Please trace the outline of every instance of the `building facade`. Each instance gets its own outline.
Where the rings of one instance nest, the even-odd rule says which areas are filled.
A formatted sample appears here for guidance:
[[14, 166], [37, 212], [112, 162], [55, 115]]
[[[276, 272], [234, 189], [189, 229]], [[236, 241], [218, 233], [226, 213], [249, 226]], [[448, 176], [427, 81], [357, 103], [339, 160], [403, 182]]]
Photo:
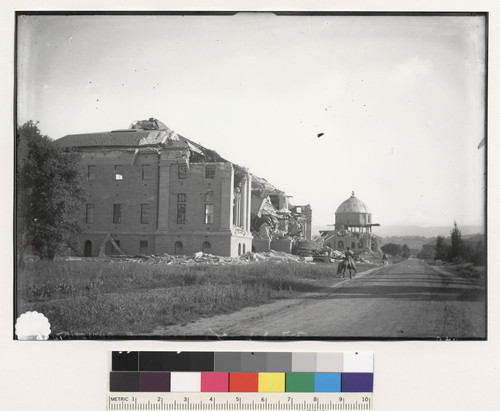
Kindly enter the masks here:
[[250, 228], [252, 179], [248, 170], [224, 159], [215, 152], [205, 148], [179, 135], [155, 119], [133, 123], [130, 129], [101, 133], [70, 135], [55, 141], [58, 146], [77, 151], [81, 154], [81, 162], [85, 175], [84, 183], [87, 194], [83, 223], [84, 231], [80, 236], [82, 255], [91, 256], [106, 254], [192, 254], [199, 251], [225, 256], [236, 256], [252, 250], [252, 238]]
[[[274, 250], [291, 252], [293, 239], [311, 235], [312, 211], [310, 206], [296, 206], [289, 209], [288, 196], [263, 179], [251, 174], [248, 169], [227, 161], [214, 151], [206, 148], [176, 133], [155, 118], [134, 123], [130, 128], [108, 132], [69, 135], [55, 141], [60, 148], [79, 152], [84, 175], [84, 187], [87, 195], [82, 224], [84, 229], [80, 236], [81, 254], [85, 256], [120, 254], [132, 255], [147, 254], [190, 255], [200, 251], [217, 255], [234, 257], [250, 251], [265, 251]], [[255, 227], [257, 219], [261, 224]]]

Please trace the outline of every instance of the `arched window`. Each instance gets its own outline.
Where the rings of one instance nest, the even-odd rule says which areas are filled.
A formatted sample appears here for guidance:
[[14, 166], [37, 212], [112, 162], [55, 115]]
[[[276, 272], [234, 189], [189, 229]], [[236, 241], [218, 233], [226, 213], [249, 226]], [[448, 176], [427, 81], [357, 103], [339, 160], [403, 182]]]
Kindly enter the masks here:
[[84, 244], [84, 256], [87, 257], [91, 257], [92, 255], [92, 243], [90, 240], [86, 240]]
[[241, 255], [241, 243], [239, 243], [238, 246], [238, 255]]
[[179, 255], [183, 254], [183, 243], [181, 241], [177, 241], [174, 246], [174, 253], [175, 255]]
[[356, 243], [355, 242], [351, 242], [351, 249], [355, 249], [356, 247]]
[[205, 241], [202, 245], [202, 252], [208, 254], [212, 253], [211, 252], [211, 246], [210, 242]]
[[363, 248], [363, 242], [361, 239], [358, 243], [358, 247], [361, 248]]
[[338, 249], [344, 249], [344, 243], [341, 239], [338, 243]]
[[244, 255], [246, 252], [246, 244], [243, 244], [243, 250], [242, 251]]

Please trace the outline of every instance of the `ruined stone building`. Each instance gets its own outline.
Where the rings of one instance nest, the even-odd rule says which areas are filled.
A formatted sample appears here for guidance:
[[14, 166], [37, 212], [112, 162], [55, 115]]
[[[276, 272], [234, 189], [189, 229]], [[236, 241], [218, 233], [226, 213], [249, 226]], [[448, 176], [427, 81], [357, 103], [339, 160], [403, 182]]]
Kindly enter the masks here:
[[310, 205], [291, 205], [289, 201], [290, 196], [287, 196], [285, 192], [281, 191], [264, 179], [253, 175], [252, 178], [252, 210], [251, 229], [254, 237], [253, 244], [254, 251], [269, 251], [270, 249], [291, 253], [294, 241], [300, 238], [311, 240], [312, 228], [312, 210]]
[[[68, 135], [54, 142], [60, 147], [78, 151], [81, 155], [81, 163], [84, 170], [87, 199], [82, 221], [84, 230], [80, 235], [81, 255], [94, 256], [101, 254], [192, 254], [199, 251], [224, 256], [238, 256], [254, 249], [251, 223], [254, 194], [253, 178], [248, 169], [227, 161], [214, 151], [206, 148], [174, 132], [158, 120], [150, 119], [136, 122], [128, 129], [97, 133]], [[286, 204], [278, 204], [284, 213]]]
[[355, 252], [364, 251], [378, 251], [380, 243], [378, 237], [372, 233], [372, 227], [381, 225], [372, 222], [372, 215], [365, 203], [357, 198], [353, 191], [350, 197], [339, 205], [335, 213], [335, 221], [334, 230], [329, 230], [319, 231], [325, 245], [335, 250], [343, 251], [348, 247]]

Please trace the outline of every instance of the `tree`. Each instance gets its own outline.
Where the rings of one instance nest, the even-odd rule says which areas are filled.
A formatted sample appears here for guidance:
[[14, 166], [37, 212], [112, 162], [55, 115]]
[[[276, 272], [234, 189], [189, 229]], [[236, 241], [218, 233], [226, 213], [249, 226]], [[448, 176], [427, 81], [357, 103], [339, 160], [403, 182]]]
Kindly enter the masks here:
[[406, 245], [408, 244], [404, 244], [402, 247], [401, 252], [401, 256], [404, 258], [409, 258], [411, 253], [410, 248]]
[[390, 243], [382, 246], [381, 249], [385, 254], [388, 254], [393, 256], [397, 256], [401, 255], [402, 251], [401, 245], [392, 243]]
[[53, 259], [56, 253], [67, 248], [76, 249], [77, 234], [81, 231], [80, 224], [80, 215], [84, 198], [84, 193], [81, 182], [81, 173], [79, 163], [79, 154], [72, 152], [64, 152], [55, 146], [50, 138], [41, 134], [37, 122], [29, 121], [17, 127], [16, 142], [17, 153], [16, 176], [16, 223], [18, 254], [22, 264], [22, 255], [26, 246], [30, 246], [33, 253], [43, 259]]
[[439, 260], [446, 261], [448, 257], [449, 251], [449, 247], [445, 240], [444, 236], [438, 236], [436, 242], [435, 252], [435, 256], [434, 258], [435, 260]]
[[462, 261], [466, 257], [465, 255], [466, 251], [465, 246], [463, 240], [461, 236], [461, 231], [458, 227], [456, 221], [454, 221], [454, 227], [451, 232], [451, 245], [449, 249], [448, 261], [452, 261], [457, 262]]

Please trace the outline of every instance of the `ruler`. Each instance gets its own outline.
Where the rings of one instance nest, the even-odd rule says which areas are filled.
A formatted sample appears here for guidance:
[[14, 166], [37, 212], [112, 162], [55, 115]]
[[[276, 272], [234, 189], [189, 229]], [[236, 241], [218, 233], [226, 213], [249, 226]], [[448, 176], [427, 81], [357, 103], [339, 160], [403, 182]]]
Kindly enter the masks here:
[[122, 393], [114, 392], [108, 394], [107, 403], [107, 410], [129, 410], [133, 411], [144, 410], [241, 410], [358, 410], [372, 411], [372, 393], [292, 393], [288, 392], [278, 393], [164, 393], [126, 392]]

